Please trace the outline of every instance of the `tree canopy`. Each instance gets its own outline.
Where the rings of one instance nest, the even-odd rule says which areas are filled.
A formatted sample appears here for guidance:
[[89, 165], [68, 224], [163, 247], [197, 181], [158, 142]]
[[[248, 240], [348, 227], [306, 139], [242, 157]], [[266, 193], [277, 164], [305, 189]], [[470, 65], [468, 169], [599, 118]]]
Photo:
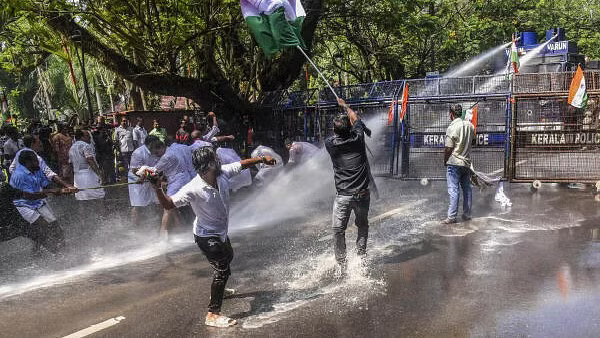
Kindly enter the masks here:
[[[292, 48], [270, 58], [264, 56], [250, 35], [242, 17], [238, 0], [0, 0], [0, 86], [8, 90], [12, 110], [34, 117], [48, 107], [84, 112], [87, 99], [82, 84], [82, 70], [86, 70], [94, 111], [112, 110], [116, 102], [124, 101], [131, 108], [151, 108], [156, 105], [158, 95], [184, 96], [193, 100], [207, 110], [218, 104], [232, 115], [254, 109], [253, 103], [262, 92], [292, 87], [299, 89], [322, 84], [315, 79], [306, 84], [306, 72], [312, 75], [313, 71], [305, 67], [305, 58]], [[302, 31], [309, 53], [331, 81], [343, 76], [344, 84], [421, 77], [428, 71], [443, 71], [509, 39], [513, 32], [525, 30], [543, 31], [556, 26], [567, 28], [567, 39], [577, 41], [581, 53], [600, 59], [600, 33], [596, 28], [600, 11], [600, 3], [588, 0], [391, 0], [301, 0], [307, 12]]]

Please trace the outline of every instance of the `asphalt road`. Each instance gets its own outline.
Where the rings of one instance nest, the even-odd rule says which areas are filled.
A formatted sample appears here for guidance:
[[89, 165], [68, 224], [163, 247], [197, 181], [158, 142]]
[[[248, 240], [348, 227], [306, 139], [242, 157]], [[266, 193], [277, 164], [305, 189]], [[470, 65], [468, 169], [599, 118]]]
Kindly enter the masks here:
[[[239, 326], [229, 329], [208, 328], [203, 324], [212, 272], [188, 232], [175, 236], [169, 244], [159, 243], [148, 228], [132, 230], [126, 223], [126, 212], [121, 213], [119, 226], [102, 224], [90, 234], [88, 228], [74, 229], [69, 241], [74, 247], [67, 260], [58, 265], [50, 256], [31, 258], [27, 246], [3, 242], [0, 252], [10, 252], [0, 262], [11, 277], [4, 276], [0, 289], [0, 337], [63, 337], [114, 318], [112, 325], [93, 333], [90, 337], [283, 337], [465, 337], [470, 336], [599, 337], [600, 331], [600, 209], [591, 192], [546, 185], [538, 193], [531, 193], [525, 185], [506, 187], [514, 205], [506, 210], [493, 201], [493, 190], [475, 194], [474, 220], [463, 224], [442, 227], [437, 221], [443, 218], [446, 206], [445, 185], [441, 182], [425, 187], [406, 182], [380, 181], [383, 199], [372, 203], [369, 249], [369, 266], [365, 269], [351, 256], [349, 276], [341, 280], [333, 277], [334, 264], [329, 227], [331, 201], [305, 205], [305, 212], [275, 219], [253, 218], [232, 225], [231, 236], [235, 254], [229, 286], [237, 289], [237, 294], [225, 300], [223, 312], [239, 320]], [[350, 228], [347, 240], [351, 250], [356, 232]], [[276, 203], [270, 209], [286, 208]], [[111, 249], [99, 250], [110, 243]]]

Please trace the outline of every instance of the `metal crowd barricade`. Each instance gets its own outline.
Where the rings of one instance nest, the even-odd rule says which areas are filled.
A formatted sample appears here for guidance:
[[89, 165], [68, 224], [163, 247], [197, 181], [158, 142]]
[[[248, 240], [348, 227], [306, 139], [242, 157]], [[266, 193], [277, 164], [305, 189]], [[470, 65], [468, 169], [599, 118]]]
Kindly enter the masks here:
[[460, 104], [464, 110], [478, 106], [478, 123], [474, 145], [471, 152], [471, 158], [475, 167], [479, 171], [489, 174], [504, 177], [508, 135], [507, 134], [507, 113], [510, 108], [508, 96], [497, 96], [493, 97], [486, 97], [458, 98], [452, 97], [409, 101], [407, 118], [405, 122], [406, 130], [403, 140], [403, 149], [407, 149], [402, 160], [402, 179], [417, 179], [421, 178], [434, 179], [445, 179], [444, 152], [446, 131], [450, 123], [449, 114], [449, 109], [452, 104]]
[[511, 180], [517, 182], [530, 182], [536, 180], [544, 182], [576, 182], [580, 183], [600, 181], [600, 86], [598, 72], [585, 72], [586, 85], [588, 92], [588, 104], [586, 109], [578, 109], [569, 105], [567, 101], [568, 91], [574, 73], [525, 74], [515, 75], [514, 105], [512, 121], [512, 147], [510, 157], [510, 166]]
[[[403, 179], [444, 179], [443, 154], [446, 130], [450, 122], [448, 117], [449, 105], [459, 103], [465, 109], [477, 105], [479, 113], [476, 140], [471, 155], [475, 167], [478, 171], [503, 177], [512, 181], [525, 182], [536, 180], [558, 182], [600, 182], [600, 71], [585, 71], [585, 80], [590, 99], [587, 110], [575, 109], [567, 104], [567, 96], [574, 72], [461, 77], [457, 78], [432, 78], [371, 83], [334, 88], [337, 94], [362, 115], [374, 136], [367, 141], [373, 155], [369, 156], [373, 173]], [[332, 133], [334, 116], [341, 112], [332, 93], [326, 88], [318, 92], [282, 92], [266, 95], [265, 104], [272, 103], [275, 120], [281, 121], [283, 135], [318, 143]], [[408, 87], [408, 104], [405, 119], [400, 121], [401, 94], [405, 82]]]
[[[385, 81], [375, 83], [349, 86], [334, 88], [337, 95], [343, 98], [352, 108], [360, 114], [367, 127], [371, 129], [372, 136], [366, 138], [368, 153], [372, 174], [376, 176], [387, 176], [394, 175], [398, 170], [396, 161], [399, 148], [397, 113], [397, 100], [404, 81]], [[328, 87], [319, 92], [318, 114], [319, 129], [317, 139], [323, 140], [333, 133], [333, 120], [336, 115], [342, 112], [338, 106], [335, 98]], [[391, 118], [389, 119], [391, 110]]]

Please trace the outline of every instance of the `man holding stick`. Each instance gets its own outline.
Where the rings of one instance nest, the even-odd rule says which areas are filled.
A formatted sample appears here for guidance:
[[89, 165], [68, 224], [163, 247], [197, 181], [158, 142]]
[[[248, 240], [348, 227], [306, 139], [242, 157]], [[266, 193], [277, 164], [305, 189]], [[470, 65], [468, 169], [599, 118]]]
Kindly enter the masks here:
[[335, 184], [337, 193], [334, 203], [333, 213], [334, 251], [337, 264], [336, 276], [343, 277], [346, 272], [346, 248], [345, 233], [351, 212], [355, 212], [355, 223], [358, 229], [358, 234], [356, 242], [357, 254], [363, 258], [366, 254], [366, 250], [368, 234], [368, 216], [370, 205], [370, 192], [369, 187], [371, 179], [370, 167], [367, 157], [364, 135], [367, 128], [358, 115], [347, 105], [343, 99], [338, 99], [338, 104], [347, 112], [337, 116], [334, 120], [334, 135], [325, 140], [325, 146], [331, 158], [333, 164]]

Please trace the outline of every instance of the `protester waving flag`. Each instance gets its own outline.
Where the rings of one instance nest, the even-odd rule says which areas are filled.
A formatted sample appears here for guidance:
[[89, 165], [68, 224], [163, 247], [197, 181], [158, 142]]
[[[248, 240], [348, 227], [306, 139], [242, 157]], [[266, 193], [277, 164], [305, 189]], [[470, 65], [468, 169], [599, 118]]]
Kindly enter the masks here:
[[509, 57], [508, 58], [507, 65], [507, 69], [506, 73], [509, 74], [513, 73], [516, 74], [518, 73], [520, 64], [518, 55], [518, 51], [516, 45], [516, 40], [513, 34], [512, 40]]
[[305, 46], [300, 34], [303, 21], [306, 14], [300, 0], [240, 0], [241, 10], [251, 32], [258, 44], [266, 55], [270, 56], [285, 48], [294, 47], [298, 46], [304, 48]]
[[579, 108], [586, 108], [587, 104], [588, 97], [586, 87], [585, 79], [583, 71], [579, 64], [578, 67], [572, 80], [569, 91], [568, 103], [572, 106]]

